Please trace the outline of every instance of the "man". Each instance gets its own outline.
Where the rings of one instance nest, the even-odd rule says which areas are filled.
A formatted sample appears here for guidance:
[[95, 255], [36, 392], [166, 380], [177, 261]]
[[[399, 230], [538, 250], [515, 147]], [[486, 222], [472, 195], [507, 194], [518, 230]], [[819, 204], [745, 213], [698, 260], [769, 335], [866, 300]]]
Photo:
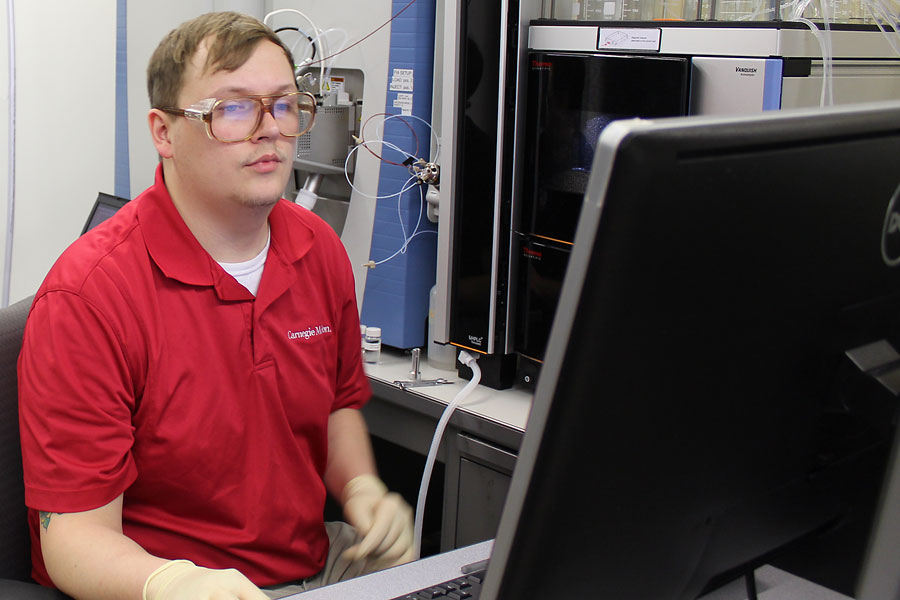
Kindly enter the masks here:
[[[305, 581], [312, 587], [409, 560], [412, 554], [411, 509], [377, 478], [365, 425], [358, 411], [370, 394], [360, 361], [359, 327], [352, 273], [339, 238], [316, 216], [280, 198], [290, 174], [296, 136], [307, 130], [314, 112], [313, 98], [297, 92], [289, 50], [259, 21], [234, 13], [213, 13], [183, 24], [161, 42], [148, 67], [150, 133], [160, 158], [155, 184], [99, 227], [75, 242], [56, 263], [35, 297], [19, 363], [21, 431], [36, 580], [78, 598], [202, 599], [207, 598], [266, 599], [260, 588]], [[326, 490], [342, 503], [347, 523], [322, 523]]]

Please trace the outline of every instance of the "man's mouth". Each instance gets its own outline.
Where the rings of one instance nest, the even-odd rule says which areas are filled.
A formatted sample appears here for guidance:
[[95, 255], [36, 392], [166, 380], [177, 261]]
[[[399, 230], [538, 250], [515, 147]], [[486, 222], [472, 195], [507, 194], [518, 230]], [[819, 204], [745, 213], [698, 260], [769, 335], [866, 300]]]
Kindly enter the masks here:
[[280, 157], [276, 154], [266, 154], [246, 164], [246, 166], [257, 172], [266, 173], [273, 171], [278, 168], [279, 165], [282, 161]]

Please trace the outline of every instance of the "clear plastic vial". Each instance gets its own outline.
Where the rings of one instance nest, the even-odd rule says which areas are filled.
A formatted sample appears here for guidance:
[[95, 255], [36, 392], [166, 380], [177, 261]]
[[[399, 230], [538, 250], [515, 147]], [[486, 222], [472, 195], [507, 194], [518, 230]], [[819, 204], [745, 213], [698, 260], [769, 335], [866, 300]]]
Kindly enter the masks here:
[[376, 364], [380, 361], [381, 343], [381, 338], [382, 332], [380, 327], [367, 327], [365, 331], [365, 335], [363, 343], [363, 362], [371, 364]]

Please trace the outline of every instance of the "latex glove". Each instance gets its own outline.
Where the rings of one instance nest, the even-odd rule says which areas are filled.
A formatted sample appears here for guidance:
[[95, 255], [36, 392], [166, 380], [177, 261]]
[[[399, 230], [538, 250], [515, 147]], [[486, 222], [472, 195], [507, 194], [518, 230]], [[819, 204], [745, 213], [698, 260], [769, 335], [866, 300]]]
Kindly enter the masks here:
[[268, 600], [267, 596], [247, 578], [236, 569], [217, 570], [200, 567], [187, 560], [175, 560], [164, 564], [153, 572], [144, 583], [142, 600]]
[[390, 492], [382, 481], [374, 475], [361, 475], [348, 482], [342, 493], [342, 503], [345, 517], [348, 523], [354, 526], [363, 539], [343, 553], [343, 557], [349, 560], [358, 560], [366, 558], [376, 561], [380, 569], [408, 562], [414, 558], [413, 537], [413, 513], [410, 507], [398, 493]]

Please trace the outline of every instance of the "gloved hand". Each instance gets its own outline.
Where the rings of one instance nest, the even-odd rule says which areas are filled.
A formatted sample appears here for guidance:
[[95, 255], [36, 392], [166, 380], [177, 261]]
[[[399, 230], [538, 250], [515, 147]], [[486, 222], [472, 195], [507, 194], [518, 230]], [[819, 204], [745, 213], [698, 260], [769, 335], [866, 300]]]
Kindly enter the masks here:
[[342, 557], [352, 560], [367, 558], [377, 562], [380, 569], [408, 562], [414, 558], [413, 537], [413, 513], [410, 507], [398, 493], [390, 492], [382, 481], [374, 475], [361, 475], [348, 482], [342, 493], [342, 502], [344, 515], [348, 523], [354, 526], [363, 538], [360, 542], [345, 551]]
[[142, 596], [143, 600], [268, 600], [265, 594], [240, 572], [234, 569], [217, 570], [200, 567], [187, 560], [174, 560], [166, 563], [154, 571], [145, 582]]

